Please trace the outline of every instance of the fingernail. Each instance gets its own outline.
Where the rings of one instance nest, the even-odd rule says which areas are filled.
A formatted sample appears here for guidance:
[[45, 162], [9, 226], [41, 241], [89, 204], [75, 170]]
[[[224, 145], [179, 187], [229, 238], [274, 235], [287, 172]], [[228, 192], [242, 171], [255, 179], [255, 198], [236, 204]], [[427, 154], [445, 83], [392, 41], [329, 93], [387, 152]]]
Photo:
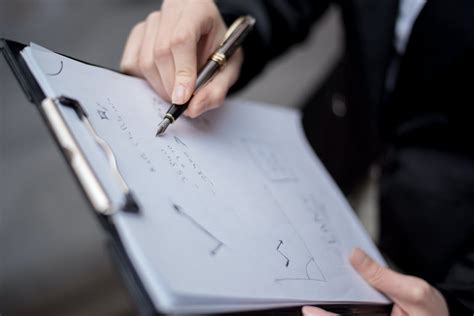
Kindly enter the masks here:
[[354, 267], [361, 267], [365, 260], [366, 260], [367, 256], [364, 251], [363, 251], [359, 248], [354, 248], [354, 249], [351, 254], [350, 259], [350, 261]]
[[313, 308], [309, 306], [304, 306], [302, 309], [302, 314], [305, 316], [317, 316], [320, 314], [317, 312], [313, 311]]
[[174, 89], [172, 95], [172, 103], [177, 104], [184, 104], [186, 101], [186, 88], [184, 85], [180, 84], [178, 84]]

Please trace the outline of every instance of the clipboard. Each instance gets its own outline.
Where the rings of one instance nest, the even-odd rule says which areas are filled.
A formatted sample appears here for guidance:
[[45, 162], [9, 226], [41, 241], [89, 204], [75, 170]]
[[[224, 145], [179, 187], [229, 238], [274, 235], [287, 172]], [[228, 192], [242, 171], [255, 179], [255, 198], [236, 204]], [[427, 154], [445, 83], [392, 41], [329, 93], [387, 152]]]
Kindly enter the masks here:
[[[82, 192], [107, 234], [107, 247], [121, 277], [140, 315], [147, 316], [162, 314], [155, 307], [128, 255], [114, 224], [109, 217], [113, 212], [119, 211], [135, 213], [139, 216], [140, 208], [128, 186], [121, 176], [120, 172], [116, 166], [114, 156], [107, 143], [101, 139], [89, 122], [86, 113], [79, 102], [66, 96], [61, 96], [54, 99], [47, 98], [29, 69], [20, 52], [27, 46], [11, 40], [0, 39], [0, 49], [29, 101], [35, 105], [54, 139]], [[72, 108], [94, 138], [107, 157], [111, 171], [123, 192], [123, 202], [119, 209], [113, 209], [107, 191], [98, 179], [84, 154], [67, 125], [66, 121], [62, 119], [57, 108], [62, 106]], [[392, 305], [346, 304], [317, 305], [332, 312], [344, 315], [389, 315]], [[292, 307], [255, 311], [218, 314], [219, 315], [301, 315], [301, 307]], [[91, 65], [92, 64], [78, 60], [83, 63]]]

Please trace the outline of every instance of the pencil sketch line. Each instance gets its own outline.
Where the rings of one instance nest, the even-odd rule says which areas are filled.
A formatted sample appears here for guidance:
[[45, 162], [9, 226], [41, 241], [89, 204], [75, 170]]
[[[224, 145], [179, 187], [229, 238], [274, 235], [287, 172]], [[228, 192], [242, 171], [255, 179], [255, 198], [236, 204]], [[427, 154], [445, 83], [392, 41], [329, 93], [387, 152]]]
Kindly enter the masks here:
[[321, 279], [317, 279], [299, 278], [278, 278], [274, 280], [275, 282], [290, 281], [303, 281], [320, 282], [326, 282], [326, 280]]
[[294, 232], [298, 237], [302, 243], [302, 244], [310, 257], [313, 257], [311, 252], [305, 241], [301, 235], [295, 227], [285, 211], [275, 196], [268, 187], [267, 185], [264, 185], [264, 189], [268, 192], [275, 204], [279, 210], [284, 216], [289, 225], [291, 226]]
[[215, 248], [210, 251], [210, 255], [213, 256], [215, 256], [220, 249], [220, 248], [224, 246], [225, 245], [221, 242], [219, 242]]
[[185, 146], [183, 147], [188, 147], [181, 139], [176, 136], [174, 136], [174, 138], [176, 143]]
[[286, 261], [285, 266], [288, 267], [290, 262], [289, 258], [280, 250], [280, 248], [283, 244], [283, 241], [281, 240], [279, 240], [279, 243], [276, 249], [280, 254], [282, 256], [286, 259]]
[[[280, 203], [270, 189], [264, 184], [264, 189], [269, 193], [277, 207], [284, 216], [288, 223], [300, 240], [310, 258], [306, 265], [306, 275], [309, 280], [313, 280], [309, 273], [309, 267], [312, 261], [322, 278], [323, 279], [313, 279], [319, 281], [326, 282], [326, 279], [321, 269], [317, 263], [308, 246], [303, 238], [293, 224], [291, 220], [283, 208]], [[297, 280], [294, 278], [288, 278], [284, 279], [275, 279], [275, 281], [290, 280]], [[307, 279], [302, 279], [305, 280]]]
[[[314, 258], [311, 258], [306, 264], [306, 278], [298, 277], [278, 278], [275, 279], [275, 282], [290, 281], [312, 281], [323, 282], [327, 282], [327, 280], [320, 268], [318, 264], [316, 262]], [[309, 270], [310, 264], [313, 262], [321, 277], [322, 278], [316, 278], [311, 276]]]
[[64, 65], [63, 61], [61, 59], [60, 64], [60, 68], [57, 72], [51, 73], [46, 73], [46, 75], [51, 76], [56, 76], [60, 74], [62, 72]]
[[323, 279], [316, 279], [318, 280], [326, 282], [327, 280], [325, 276], [320, 267], [314, 258], [313, 256], [308, 262], [306, 265], [306, 273], [308, 278], [311, 279], [315, 279], [311, 277], [309, 273], [309, 265], [312, 263], [310, 262], [314, 263], [315, 266], [322, 278]]
[[109, 120], [108, 116], [107, 115], [106, 111], [101, 110], [97, 110], [97, 112], [99, 116], [101, 119], [102, 120]]
[[184, 211], [180, 206], [174, 203], [171, 204], [176, 212], [176, 213], [190, 221], [191, 223], [203, 233], [216, 242], [217, 246], [210, 251], [210, 256], [215, 256], [220, 249], [224, 246], [225, 246], [224, 242], [219, 239], [202, 225], [196, 220], [191, 216]]
[[286, 165], [286, 159], [274, 151], [274, 145], [265, 142], [245, 138], [241, 138], [241, 142], [249, 155], [256, 168], [260, 170], [268, 181], [276, 183], [282, 183], [297, 182], [299, 181], [294, 172], [290, 167]]

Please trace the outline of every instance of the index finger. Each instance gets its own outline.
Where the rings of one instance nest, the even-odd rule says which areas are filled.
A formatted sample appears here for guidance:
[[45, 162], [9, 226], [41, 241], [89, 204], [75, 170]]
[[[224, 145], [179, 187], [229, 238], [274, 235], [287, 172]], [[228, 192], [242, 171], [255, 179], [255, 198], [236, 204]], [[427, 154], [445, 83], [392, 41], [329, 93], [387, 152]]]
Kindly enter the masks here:
[[[176, 30], [171, 41], [171, 49], [175, 66], [175, 77], [172, 98], [173, 103], [182, 104], [189, 100], [194, 90], [197, 73], [197, 55], [198, 43], [202, 36], [206, 35], [212, 30], [212, 16], [205, 12], [198, 13], [200, 6], [192, 6], [184, 9], [182, 13]], [[189, 16], [198, 16], [201, 18], [195, 19], [190, 19]]]

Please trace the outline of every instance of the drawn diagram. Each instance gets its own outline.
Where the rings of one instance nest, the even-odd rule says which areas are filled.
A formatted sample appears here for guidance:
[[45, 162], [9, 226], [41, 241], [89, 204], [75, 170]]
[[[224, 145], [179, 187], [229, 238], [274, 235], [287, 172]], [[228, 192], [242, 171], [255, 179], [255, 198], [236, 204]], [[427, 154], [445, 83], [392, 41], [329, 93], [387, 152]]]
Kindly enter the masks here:
[[216, 256], [221, 249], [226, 245], [196, 220], [186, 212], [184, 211], [182, 207], [172, 202], [172, 206], [176, 213], [184, 218], [190, 222], [190, 223], [204, 234], [209, 237], [209, 238], [212, 242], [214, 245], [209, 251], [209, 255], [212, 256]]
[[317, 201], [313, 195], [309, 195], [302, 198], [304, 206], [306, 211], [310, 213], [316, 226], [320, 233], [321, 239], [329, 246], [334, 246], [337, 242], [337, 238], [335, 233], [330, 223], [325, 204]]
[[283, 239], [278, 240], [276, 250], [280, 256], [284, 258], [285, 276], [283, 277], [276, 277], [274, 282], [293, 281], [308, 281], [327, 282], [325, 275], [310, 251], [308, 246], [303, 238], [295, 227], [282, 206], [270, 189], [266, 186], [264, 186], [265, 189], [274, 202], [275, 209], [280, 212], [283, 217], [291, 228], [293, 232], [294, 239], [292, 244], [288, 243], [285, 243]]
[[326, 277], [336, 277], [345, 273], [345, 257], [341, 251], [341, 243], [334, 226], [331, 222], [329, 214], [328, 215], [329, 210], [325, 203], [319, 200], [313, 195], [313, 194], [309, 194], [302, 197], [304, 209], [307, 213], [309, 221], [311, 219], [315, 226], [314, 232], [316, 238], [318, 236], [321, 249], [321, 254], [325, 257], [327, 261], [332, 263], [330, 269], [324, 272]]
[[279, 253], [284, 257], [286, 261], [285, 266], [288, 267], [290, 263], [290, 262], [289, 258], [279, 249], [283, 246], [283, 242], [284, 241], [280, 240], [279, 241], [277, 248], [276, 248]]
[[316, 262], [315, 258], [310, 258], [306, 264], [305, 267], [305, 272], [301, 276], [291, 277], [281, 278], [277, 278], [276, 277], [275, 282], [289, 281], [308, 281], [327, 282], [327, 281], [322, 271]]
[[151, 173], [155, 173], [157, 170], [154, 163], [151, 158], [151, 156], [148, 152], [140, 142], [139, 138], [131, 127], [126, 120], [126, 116], [122, 114], [121, 109], [107, 96], [104, 101], [96, 102], [96, 110], [101, 120], [108, 120], [114, 123], [115, 127], [119, 130], [119, 132], [128, 142], [142, 162], [144, 167]]
[[46, 75], [51, 76], [57, 76], [62, 72], [64, 65], [63, 61], [61, 59], [59, 69], [53, 72], [46, 72]]
[[97, 112], [99, 116], [101, 119], [102, 120], [109, 120], [108, 115], [107, 117], [107, 112], [102, 110], [97, 110]]
[[247, 139], [241, 139], [242, 143], [247, 150], [252, 159], [255, 164], [262, 172], [267, 179], [273, 182], [297, 182], [298, 178], [285, 157], [283, 155], [274, 145], [262, 141]]

